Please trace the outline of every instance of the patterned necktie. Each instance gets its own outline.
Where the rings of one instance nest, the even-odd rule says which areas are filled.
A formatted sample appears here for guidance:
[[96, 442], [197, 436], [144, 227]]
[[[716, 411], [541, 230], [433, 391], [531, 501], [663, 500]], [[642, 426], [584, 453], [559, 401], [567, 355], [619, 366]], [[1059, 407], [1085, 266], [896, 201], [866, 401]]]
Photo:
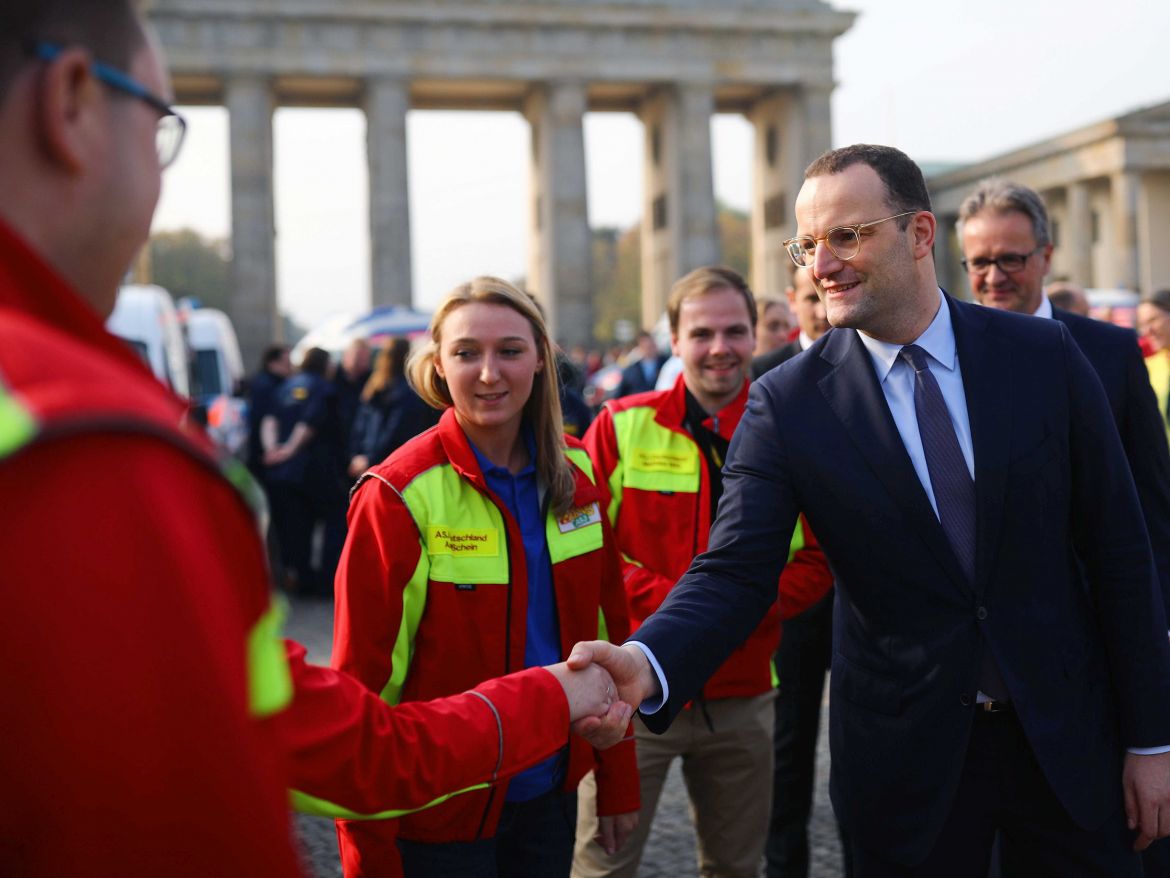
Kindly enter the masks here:
[[[938, 383], [930, 370], [926, 352], [916, 345], [906, 345], [899, 354], [915, 372], [914, 403], [921, 439], [941, 525], [968, 581], [974, 586], [975, 549], [976, 545], [975, 515], [976, 511], [975, 488]], [[994, 662], [989, 648], [985, 643], [981, 663], [978, 685], [979, 690], [995, 700], [1008, 700], [1008, 691]]]

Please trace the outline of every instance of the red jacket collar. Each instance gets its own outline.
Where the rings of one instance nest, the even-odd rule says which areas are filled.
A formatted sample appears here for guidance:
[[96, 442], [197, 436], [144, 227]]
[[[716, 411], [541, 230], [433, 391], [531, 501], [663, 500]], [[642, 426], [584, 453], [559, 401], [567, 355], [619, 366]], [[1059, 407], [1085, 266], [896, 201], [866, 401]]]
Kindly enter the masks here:
[[0, 309], [12, 309], [29, 315], [143, 373], [148, 373], [146, 366], [125, 344], [107, 331], [100, 315], [10, 226], [0, 218]]
[[[464, 432], [457, 421], [453, 407], [449, 406], [443, 412], [437, 427], [438, 435], [444, 454], [455, 470], [483, 492], [491, 493], [474, 452]], [[599, 498], [596, 487], [578, 467], [574, 466], [575, 486], [574, 503], [591, 502]], [[566, 436], [568, 445], [580, 448], [584, 446]]]
[[[674, 385], [663, 398], [654, 419], [663, 426], [675, 430], [682, 429], [686, 418], [686, 388], [684, 375], [680, 374]], [[725, 438], [730, 439], [745, 410], [751, 381], [745, 380], [739, 395], [720, 411], [704, 420], [703, 426]], [[716, 431], [716, 420], [718, 427]]]

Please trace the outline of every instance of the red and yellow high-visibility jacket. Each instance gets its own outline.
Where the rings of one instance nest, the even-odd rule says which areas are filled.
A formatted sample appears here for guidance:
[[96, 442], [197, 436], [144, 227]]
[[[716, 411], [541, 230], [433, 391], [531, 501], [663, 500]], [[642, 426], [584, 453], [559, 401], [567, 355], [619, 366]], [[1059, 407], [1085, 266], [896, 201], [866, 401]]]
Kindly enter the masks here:
[[[610, 493], [609, 518], [615, 530], [623, 560], [624, 580], [634, 629], [659, 606], [697, 554], [706, 550], [711, 521], [710, 481], [701, 451], [684, 425], [686, 413], [685, 380], [681, 375], [672, 389], [637, 394], [607, 402], [585, 436], [585, 444]], [[789, 549], [789, 561], [778, 582], [779, 601], [747, 640], [720, 668], [703, 689], [704, 699], [756, 696], [766, 692], [774, 683], [771, 660], [780, 640], [780, 619], [793, 617], [823, 597], [832, 585], [832, 573], [807, 523], [801, 515]], [[703, 425], [729, 440], [745, 410], [749, 386], [747, 381], [738, 397]]]
[[[337, 574], [334, 665], [354, 675], [391, 704], [441, 696], [524, 666], [528, 580], [522, 538], [516, 520], [489, 488], [466, 437], [449, 408], [436, 427], [416, 437], [366, 474], [353, 494], [349, 515], [349, 533]], [[566, 656], [577, 641], [608, 637], [620, 641], [629, 635], [628, 615], [615, 541], [604, 511], [607, 495], [592, 479], [592, 466], [580, 443], [567, 436], [568, 454], [577, 478], [572, 510], [558, 518], [549, 512], [546, 529], [562, 648]], [[390, 851], [393, 833], [422, 842], [466, 841], [493, 836], [507, 785], [502, 783], [485, 792], [469, 794], [387, 825], [342, 825], [340, 836], [362, 867], [343, 850], [347, 875], [376, 872], [371, 850]], [[603, 753], [596, 753], [580, 738], [565, 736], [569, 751], [565, 789], [574, 789], [584, 773], [597, 766], [599, 814], [608, 815], [639, 810], [639, 788], [632, 738]]]
[[551, 675], [537, 668], [437, 703], [389, 707], [348, 675], [304, 664], [304, 649], [279, 639], [280, 613], [270, 601], [264, 550], [251, 509], [222, 472], [203, 433], [182, 427], [185, 405], [162, 387], [124, 343], [107, 334], [96, 313], [18, 237], [0, 221], [0, 584], [0, 662], [5, 680], [0, 705], [0, 874], [25, 876], [292, 876], [300, 874], [289, 825], [289, 799], [305, 810], [332, 815], [395, 815], [531, 766], [562, 747], [569, 718], [561, 687]]

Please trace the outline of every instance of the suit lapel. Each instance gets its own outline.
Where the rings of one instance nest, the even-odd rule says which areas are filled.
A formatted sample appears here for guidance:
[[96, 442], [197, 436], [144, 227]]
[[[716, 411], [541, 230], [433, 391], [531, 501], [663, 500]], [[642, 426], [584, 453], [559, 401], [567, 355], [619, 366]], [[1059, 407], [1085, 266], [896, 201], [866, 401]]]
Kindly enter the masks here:
[[1011, 434], [1012, 386], [1012, 353], [1011, 346], [989, 329], [990, 314], [980, 306], [956, 302], [947, 298], [950, 306], [974, 449], [976, 500], [976, 587], [979, 594], [983, 593], [1001, 526]]
[[916, 472], [895, 424], [874, 369], [872, 359], [854, 330], [835, 330], [822, 348], [821, 357], [835, 367], [817, 383], [830, 407], [873, 472], [913, 524], [912, 530], [922, 538], [936, 558], [956, 583], [966, 589], [970, 588]]

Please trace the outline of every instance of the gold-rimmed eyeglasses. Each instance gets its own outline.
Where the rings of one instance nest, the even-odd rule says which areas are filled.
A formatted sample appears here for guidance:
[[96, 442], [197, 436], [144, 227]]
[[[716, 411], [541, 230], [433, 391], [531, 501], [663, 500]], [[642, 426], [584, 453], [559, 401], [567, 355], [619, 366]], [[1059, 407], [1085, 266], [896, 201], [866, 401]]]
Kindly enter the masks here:
[[872, 221], [832, 228], [824, 236], [816, 237], [806, 235], [794, 237], [783, 242], [784, 246], [795, 264], [801, 268], [811, 267], [814, 261], [817, 243], [823, 242], [838, 259], [848, 261], [856, 257], [861, 247], [861, 230], [895, 219], [915, 214], [921, 211], [911, 210]]

